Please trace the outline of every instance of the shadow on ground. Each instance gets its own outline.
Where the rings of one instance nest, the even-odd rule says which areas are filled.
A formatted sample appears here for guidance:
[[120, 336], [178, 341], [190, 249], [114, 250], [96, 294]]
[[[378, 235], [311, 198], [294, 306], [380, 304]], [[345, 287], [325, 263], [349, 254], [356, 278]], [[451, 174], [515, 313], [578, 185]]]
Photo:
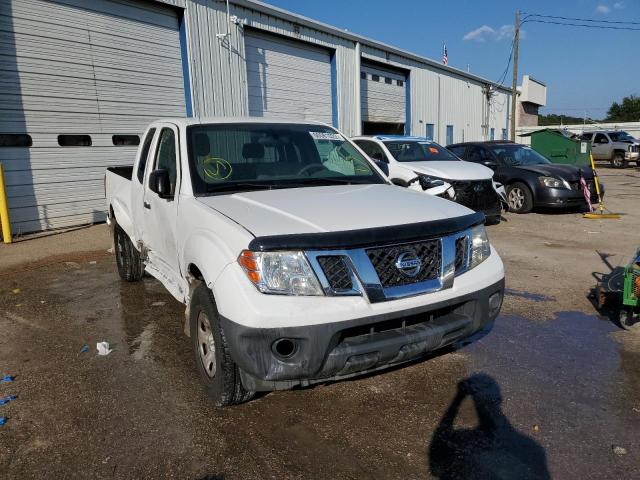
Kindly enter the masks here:
[[[429, 465], [432, 475], [441, 479], [493, 479], [497, 478], [532, 479], [551, 479], [547, 466], [545, 450], [534, 440], [515, 429], [502, 411], [502, 397], [499, 386], [491, 376], [484, 374], [475, 374], [459, 382], [457, 392], [434, 433], [429, 450]], [[467, 397], [471, 398], [478, 418], [477, 426], [470, 428], [455, 428], [454, 424], [462, 403]]]

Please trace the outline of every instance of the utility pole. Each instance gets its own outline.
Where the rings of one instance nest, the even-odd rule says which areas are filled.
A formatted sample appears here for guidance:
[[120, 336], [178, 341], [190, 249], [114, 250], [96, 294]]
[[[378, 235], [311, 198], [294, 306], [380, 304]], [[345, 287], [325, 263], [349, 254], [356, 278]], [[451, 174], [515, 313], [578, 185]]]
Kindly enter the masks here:
[[514, 52], [512, 92], [511, 119], [511, 141], [515, 142], [516, 134], [516, 122], [517, 100], [518, 63], [519, 38], [520, 28], [520, 11], [516, 10], [515, 16], [514, 33]]

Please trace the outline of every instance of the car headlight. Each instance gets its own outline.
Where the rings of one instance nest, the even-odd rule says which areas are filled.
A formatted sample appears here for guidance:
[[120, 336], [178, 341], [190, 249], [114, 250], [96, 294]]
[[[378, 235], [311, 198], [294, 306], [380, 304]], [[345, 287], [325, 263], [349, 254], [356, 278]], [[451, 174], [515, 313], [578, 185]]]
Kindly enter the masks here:
[[287, 295], [324, 295], [323, 291], [304, 254], [300, 251], [262, 252], [254, 252], [244, 249], [238, 258], [238, 262], [242, 267], [250, 281], [263, 293]]
[[485, 227], [484, 225], [478, 225], [471, 230], [471, 259], [469, 267], [470, 269], [476, 267], [490, 256], [491, 250]]
[[561, 180], [557, 178], [553, 177], [545, 176], [540, 176], [539, 180], [542, 186], [552, 188], [565, 188], [565, 183]]

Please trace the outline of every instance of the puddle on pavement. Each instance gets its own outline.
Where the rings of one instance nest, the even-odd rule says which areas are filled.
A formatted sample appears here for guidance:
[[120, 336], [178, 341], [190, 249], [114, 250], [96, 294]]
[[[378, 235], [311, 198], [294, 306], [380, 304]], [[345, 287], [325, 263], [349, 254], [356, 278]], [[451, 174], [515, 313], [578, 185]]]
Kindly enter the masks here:
[[[170, 400], [156, 394], [154, 383], [146, 384], [149, 374], [170, 384], [172, 398], [197, 405], [205, 427], [193, 442], [207, 446], [213, 431], [241, 453], [258, 430], [257, 441], [277, 463], [288, 458], [305, 459], [295, 442], [281, 442], [287, 432], [278, 430], [278, 425], [294, 422], [312, 438], [322, 464], [328, 469], [337, 450], [363, 468], [350, 476], [368, 476], [372, 448], [382, 463], [378, 478], [415, 477], [415, 472], [441, 472], [447, 479], [441, 459], [452, 453], [439, 450], [457, 442], [465, 459], [457, 473], [465, 473], [465, 464], [503, 468], [502, 461], [507, 457], [513, 478], [529, 478], [522, 473], [531, 467], [544, 478], [546, 465], [556, 478], [590, 478], [591, 472], [613, 472], [614, 465], [623, 465], [627, 474], [615, 478], [640, 478], [637, 461], [640, 443], [640, 349], [630, 349], [614, 324], [598, 317], [577, 312], [559, 312], [554, 320], [539, 322], [512, 315], [501, 315], [488, 335], [454, 353], [388, 372], [308, 390], [268, 394], [251, 403], [223, 412], [232, 427], [226, 427], [216, 409], [208, 405], [199, 390], [187, 340], [182, 334], [181, 322], [184, 308], [167, 294], [159, 283], [149, 277], [138, 283], [120, 282], [110, 258], [94, 266], [90, 276], [73, 274], [89, 267], [54, 267], [15, 275], [24, 302], [35, 306], [28, 319], [45, 326], [58, 307], [71, 321], [58, 323], [65, 329], [66, 339], [86, 344], [83, 335], [102, 336], [116, 347], [109, 365], [132, 370], [120, 377], [118, 401], [125, 405], [127, 416], [143, 407], [180, 416], [175, 428], [194, 420], [189, 411], [171, 408]], [[475, 409], [477, 426], [467, 423], [461, 429], [455, 415]], [[506, 293], [543, 303], [552, 297], [511, 290]], [[406, 448], [397, 458], [389, 448], [389, 438], [397, 436]], [[631, 453], [619, 459], [611, 453], [611, 445], [621, 445]], [[349, 473], [336, 463], [336, 477]], [[311, 458], [305, 466], [310, 473], [317, 465]], [[500, 440], [499, 448], [491, 449], [496, 435]], [[100, 370], [90, 370], [100, 379]]]

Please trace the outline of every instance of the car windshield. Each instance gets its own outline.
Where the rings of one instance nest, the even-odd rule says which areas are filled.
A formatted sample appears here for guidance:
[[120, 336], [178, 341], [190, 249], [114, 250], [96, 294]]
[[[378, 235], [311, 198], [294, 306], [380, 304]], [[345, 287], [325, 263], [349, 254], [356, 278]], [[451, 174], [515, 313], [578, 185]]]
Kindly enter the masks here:
[[425, 140], [423, 141], [387, 141], [383, 142], [389, 151], [398, 162], [411, 162], [434, 161], [459, 161], [460, 159], [455, 156], [444, 148], [436, 143]]
[[630, 135], [626, 132], [622, 131], [618, 131], [620, 132], [611, 132], [608, 134], [612, 142], [617, 142], [634, 141], [635, 139]]
[[496, 145], [489, 145], [488, 147], [496, 156], [498, 160], [505, 165], [516, 166], [547, 164], [551, 163], [548, 159], [529, 147], [521, 145], [511, 144], [498, 144]]
[[234, 123], [230, 124], [206, 124], [188, 127], [189, 160], [194, 194], [211, 194], [253, 190], [310, 186], [356, 184], [381, 184], [386, 182], [371, 165], [341, 134], [329, 127], [309, 124], [263, 123]]

